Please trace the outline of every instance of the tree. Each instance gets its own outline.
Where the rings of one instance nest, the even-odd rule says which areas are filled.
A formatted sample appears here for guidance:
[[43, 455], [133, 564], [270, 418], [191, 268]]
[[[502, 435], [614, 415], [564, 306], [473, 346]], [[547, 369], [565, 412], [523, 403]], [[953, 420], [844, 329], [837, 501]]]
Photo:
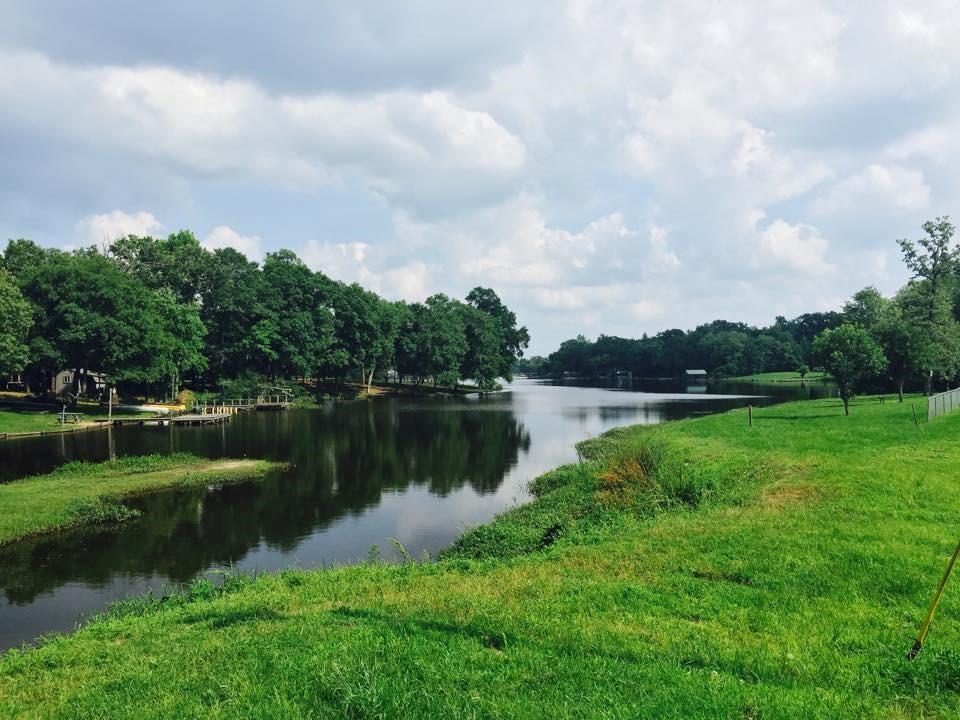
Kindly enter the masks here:
[[852, 324], [859, 325], [871, 331], [879, 324], [889, 301], [873, 286], [869, 286], [855, 293], [852, 299], [844, 304], [843, 311], [846, 321]]
[[267, 255], [262, 267], [265, 295], [263, 304], [268, 310], [276, 331], [272, 355], [274, 359], [269, 374], [287, 377], [313, 375], [327, 361], [326, 356], [334, 341], [334, 317], [328, 306], [325, 288], [320, 279], [290, 250], [281, 250]]
[[210, 253], [202, 247], [191, 231], [182, 230], [163, 239], [132, 235], [113, 241], [106, 250], [107, 256], [113, 259], [122, 270], [135, 276], [149, 288], [155, 290], [169, 288], [181, 302], [191, 302], [197, 299], [203, 285], [203, 277], [209, 268]]
[[960, 372], [960, 326], [954, 316], [951, 297], [945, 284], [935, 292], [930, 279], [912, 281], [902, 288], [896, 298], [897, 305], [901, 309], [904, 320], [909, 326], [914, 340], [913, 354], [916, 367], [922, 371], [925, 377], [926, 393], [931, 393], [934, 378], [948, 380]]
[[31, 333], [31, 362], [41, 366], [42, 375], [46, 377], [65, 367], [73, 369], [75, 376], [85, 369], [96, 369], [116, 378], [144, 378], [145, 352], [159, 341], [155, 334], [165, 325], [156, 316], [155, 296], [137, 279], [120, 271], [114, 263], [93, 251], [84, 250], [69, 254], [52, 255], [40, 265], [24, 272], [19, 279], [23, 294], [33, 305], [35, 322]]
[[201, 305], [200, 316], [206, 330], [205, 354], [208, 358], [210, 380], [217, 381], [224, 378], [236, 377], [246, 371], [263, 371], [267, 362], [275, 360], [273, 347], [278, 333], [273, 315], [265, 303], [266, 292], [263, 276], [256, 263], [248, 260], [244, 255], [232, 248], [223, 248], [215, 251], [209, 258], [200, 289]]
[[504, 305], [495, 291], [489, 288], [475, 287], [466, 297], [467, 303], [487, 314], [499, 324], [500, 345], [498, 366], [496, 372], [498, 377], [502, 377], [507, 380], [512, 380], [512, 371], [515, 361], [523, 356], [523, 352], [529, 345], [530, 337], [526, 327], [518, 327], [516, 314]]
[[886, 361], [879, 345], [864, 328], [855, 325], [845, 324], [837, 328], [825, 330], [813, 340], [813, 352], [816, 362], [833, 376], [844, 404], [845, 415], [849, 415], [849, 400], [863, 382], [883, 371], [886, 366]]
[[923, 278], [930, 282], [932, 294], [936, 295], [945, 279], [955, 274], [960, 256], [960, 248], [951, 246], [955, 228], [947, 216], [941, 216], [932, 221], [925, 222], [922, 227], [927, 236], [914, 242], [907, 239], [901, 239], [897, 241], [901, 249], [904, 262], [915, 278]]
[[393, 353], [393, 341], [388, 349], [385, 343], [380, 342], [380, 334], [383, 329], [381, 321], [387, 322], [387, 318], [380, 318], [381, 299], [375, 294], [366, 290], [357, 283], [349, 284], [337, 282], [332, 284], [331, 301], [333, 309], [335, 334], [338, 344], [355, 367], [359, 370], [361, 382], [369, 386], [378, 363]]
[[434, 384], [449, 387], [455, 386], [460, 378], [460, 368], [467, 350], [467, 344], [463, 322], [459, 309], [460, 303], [439, 292], [425, 301], [425, 311], [422, 315], [423, 331], [423, 338], [426, 342], [425, 352], [422, 356], [426, 373], [433, 377]]
[[909, 321], [901, 306], [895, 303], [887, 307], [875, 326], [875, 334], [887, 359], [889, 375], [897, 385], [899, 401], [903, 402], [904, 383], [912, 376], [919, 374], [924, 357], [924, 346], [922, 334], [917, 326]]
[[4, 270], [0, 270], [0, 376], [19, 373], [28, 362], [27, 334], [32, 323], [32, 315], [29, 303], [25, 300], [10, 274]]
[[493, 390], [501, 368], [501, 354], [502, 348], [500, 328], [494, 317], [470, 305], [459, 304], [458, 308], [463, 322], [467, 349], [463, 357], [459, 373], [460, 377], [474, 380], [479, 390], [484, 391]]
[[145, 319], [154, 324], [144, 335], [144, 342], [139, 364], [133, 368], [128, 368], [118, 379], [131, 379], [149, 382], [155, 382], [161, 379], [170, 379], [171, 399], [176, 398], [183, 374], [203, 371], [207, 366], [207, 360], [203, 353], [206, 330], [199, 316], [199, 306], [195, 303], [181, 303], [170, 289], [164, 288], [152, 293], [150, 312], [145, 314]]

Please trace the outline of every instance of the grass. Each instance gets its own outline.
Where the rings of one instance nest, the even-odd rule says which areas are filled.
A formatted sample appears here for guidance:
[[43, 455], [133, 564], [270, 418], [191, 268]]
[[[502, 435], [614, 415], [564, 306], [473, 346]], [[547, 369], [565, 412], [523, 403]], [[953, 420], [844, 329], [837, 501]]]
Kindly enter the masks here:
[[[0, 434], [13, 433], [54, 432], [71, 431], [77, 428], [92, 425], [95, 421], [108, 419], [108, 414], [97, 404], [81, 405], [77, 411], [84, 414], [81, 423], [76, 424], [68, 423], [62, 426], [59, 423], [59, 412], [53, 410], [45, 411], [0, 409]], [[153, 417], [155, 413], [143, 412], [119, 411], [114, 410], [113, 417]]]
[[121, 502], [125, 497], [165, 488], [241, 480], [261, 476], [277, 464], [258, 460], [208, 460], [189, 455], [179, 454], [168, 456], [149, 456], [127, 457], [113, 461], [98, 463], [75, 462], [67, 464], [48, 474], [0, 484], [0, 546], [19, 539], [79, 525], [125, 521], [136, 517], [138, 513]]
[[720, 379], [727, 380], [745, 382], [772, 383], [830, 380], [830, 376], [826, 372], [820, 371], [809, 371], [804, 378], [797, 371], [779, 371], [775, 372], [759, 373], [751, 375], [723, 378]]
[[291, 570], [217, 587], [202, 577], [184, 595], [127, 602], [71, 636], [50, 638], [36, 649], [9, 652], [0, 659], [0, 717], [443, 718], [723, 718], [956, 717], [960, 711], [960, 587], [949, 585], [925, 648], [913, 664], [904, 659], [957, 536], [960, 412], [915, 428], [909, 405], [860, 398], [847, 419], [838, 400], [817, 400], [759, 409], [750, 430], [743, 410], [658, 426], [619, 429], [580, 446], [584, 462], [547, 473], [534, 483], [537, 500], [467, 533], [436, 562], [391, 566], [373, 563], [329, 571]]

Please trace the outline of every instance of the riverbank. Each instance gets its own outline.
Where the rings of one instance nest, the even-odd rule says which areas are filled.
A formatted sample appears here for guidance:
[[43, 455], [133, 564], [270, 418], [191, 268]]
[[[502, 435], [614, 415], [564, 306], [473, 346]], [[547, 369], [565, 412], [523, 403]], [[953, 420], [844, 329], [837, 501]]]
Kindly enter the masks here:
[[[0, 439], [20, 437], [29, 435], [67, 432], [100, 427], [111, 418], [99, 405], [84, 406], [78, 410], [83, 414], [78, 423], [69, 422], [63, 425], [59, 425], [59, 412], [54, 409], [0, 409]], [[122, 418], [153, 417], [157, 413], [134, 411], [114, 411], [113, 418]]]
[[168, 456], [146, 456], [128, 457], [101, 463], [69, 463], [51, 473], [0, 484], [0, 546], [23, 538], [81, 525], [125, 521], [136, 517], [138, 513], [121, 502], [124, 497], [173, 487], [231, 482], [262, 476], [278, 464], [259, 460], [211, 460], [179, 454]]
[[792, 371], [781, 371], [775, 372], [759, 373], [752, 375], [723, 378], [716, 378], [720, 380], [743, 382], [768, 383], [798, 383], [824, 381], [828, 381], [832, 379], [828, 373], [821, 371], [811, 371], [802, 376], [798, 372]]
[[580, 446], [584, 462], [547, 473], [533, 484], [538, 499], [462, 536], [440, 562], [389, 566], [373, 563], [330, 571], [291, 570], [250, 580], [235, 577], [218, 590], [206, 579], [195, 581], [186, 595], [125, 603], [79, 632], [0, 659], [0, 716], [72, 716], [353, 717], [933, 717], [955, 714], [959, 708], [960, 589], [949, 585], [926, 647], [914, 664], [904, 659], [952, 546], [960, 505], [955, 486], [960, 460], [954, 448], [960, 412], [916, 428], [909, 405], [859, 398], [847, 419], [837, 400], [819, 400], [755, 409], [752, 429], [743, 410], [662, 425], [616, 430]]

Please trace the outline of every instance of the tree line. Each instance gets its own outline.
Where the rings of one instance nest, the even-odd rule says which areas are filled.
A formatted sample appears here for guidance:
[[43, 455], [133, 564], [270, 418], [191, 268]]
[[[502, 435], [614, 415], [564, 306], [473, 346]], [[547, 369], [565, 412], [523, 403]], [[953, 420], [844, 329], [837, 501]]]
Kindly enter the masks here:
[[559, 377], [567, 373], [585, 378], [609, 376], [623, 370], [639, 377], [677, 377], [686, 369], [706, 369], [712, 377], [744, 376], [763, 372], [797, 370], [804, 374], [811, 366], [826, 369], [834, 376], [845, 399], [867, 383], [885, 383], [894, 386], [901, 396], [906, 385], [922, 385], [928, 394], [936, 384], [956, 383], [960, 369], [960, 250], [954, 241], [955, 227], [946, 215], [924, 223], [922, 238], [897, 240], [905, 264], [912, 277], [892, 298], [884, 297], [874, 286], [857, 292], [839, 311], [808, 313], [790, 320], [779, 316], [771, 326], [760, 328], [719, 319], [690, 331], [672, 329], [636, 339], [602, 335], [593, 342], [581, 336], [565, 341], [550, 356], [518, 360], [517, 372]]
[[477, 286], [461, 301], [437, 293], [420, 303], [387, 300], [355, 283], [347, 284], [310, 269], [289, 249], [270, 253], [258, 264], [231, 247], [208, 252], [188, 230], [161, 238], [130, 235], [102, 249], [91, 247], [72, 251], [44, 248], [26, 239], [10, 240], [0, 260], [0, 377], [21, 372], [30, 389], [47, 389], [54, 374], [62, 370], [105, 372], [110, 381], [147, 394], [173, 394], [188, 381], [192, 387], [215, 388], [224, 380], [247, 376], [341, 382], [354, 379], [369, 387], [377, 375], [386, 378], [389, 370], [398, 384], [452, 386], [469, 379], [484, 391], [494, 387], [498, 378], [512, 379], [512, 367], [530, 341], [528, 332], [493, 290]]

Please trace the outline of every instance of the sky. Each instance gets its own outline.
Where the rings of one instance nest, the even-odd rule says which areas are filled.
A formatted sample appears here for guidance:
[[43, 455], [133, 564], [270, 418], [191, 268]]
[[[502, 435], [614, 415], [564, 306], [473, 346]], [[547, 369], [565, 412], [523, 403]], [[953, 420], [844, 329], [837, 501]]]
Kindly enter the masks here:
[[372, 289], [389, 298], [419, 301], [438, 291], [461, 298], [477, 284], [495, 289], [532, 333], [530, 354], [547, 354], [567, 337], [605, 333], [633, 337], [720, 318], [761, 325], [810, 311], [837, 309], [854, 291], [871, 284], [890, 295], [907, 279], [895, 240], [920, 235], [924, 220], [956, 211], [960, 186], [960, 7], [957, 2], [660, 2], [593, 0], [506, 2], [256, 2], [219, 0], [153, 3], [0, 0], [0, 238], [27, 237], [50, 247], [100, 246], [128, 233], [158, 235], [189, 228], [207, 248], [234, 247], [253, 258], [288, 247], [313, 269]]

